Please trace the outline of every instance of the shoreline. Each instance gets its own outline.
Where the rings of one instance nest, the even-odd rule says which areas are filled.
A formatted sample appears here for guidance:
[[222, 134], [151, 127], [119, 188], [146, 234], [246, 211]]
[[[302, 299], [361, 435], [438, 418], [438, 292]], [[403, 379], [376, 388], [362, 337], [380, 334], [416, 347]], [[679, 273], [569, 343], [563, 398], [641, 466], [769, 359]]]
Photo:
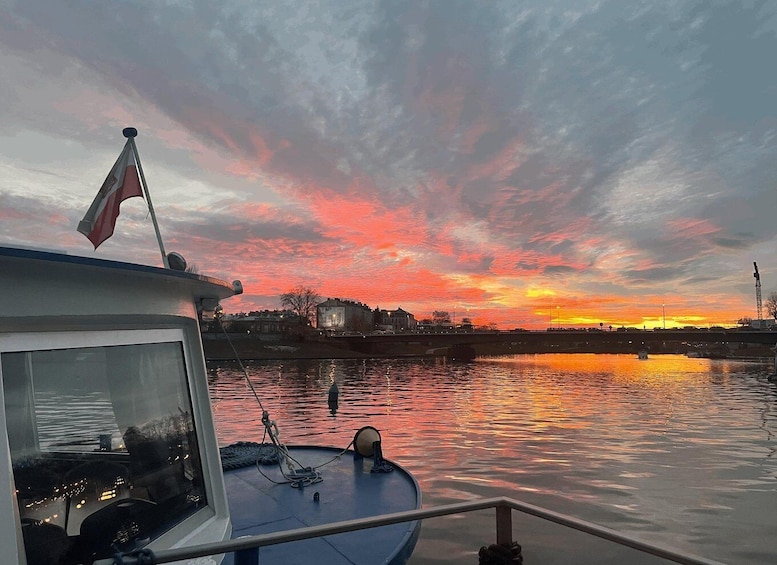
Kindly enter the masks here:
[[[366, 354], [349, 349], [312, 341], [297, 342], [291, 341], [266, 341], [251, 339], [232, 339], [231, 343], [225, 339], [203, 338], [203, 346], [206, 360], [210, 362], [215, 361], [236, 361], [235, 353], [232, 349], [232, 345], [241, 361], [304, 359], [363, 359], [381, 357], [385, 355]], [[427, 356], [423, 353], [397, 352], [386, 357]]]
[[[230, 340], [220, 337], [208, 336], [204, 334], [202, 339], [206, 362], [236, 361], [235, 350], [240, 361], [288, 360], [293, 359], [358, 359], [381, 358], [423, 358], [446, 357], [447, 348], [431, 348], [421, 345], [396, 345], [381, 352], [365, 353], [319, 341], [296, 341], [290, 340], [268, 341], [241, 336]], [[520, 348], [508, 346], [481, 345], [474, 348], [476, 357], [523, 354], [550, 354], [554, 353], [601, 354], [632, 354], [636, 357], [639, 352], [624, 349], [612, 348], [597, 350], [590, 349], [530, 348]], [[697, 358], [706, 358], [762, 361], [775, 359], [771, 350], [752, 349], [720, 356], [712, 352]], [[686, 355], [688, 351], [670, 349], [659, 351], [648, 351], [649, 355], [673, 354]]]

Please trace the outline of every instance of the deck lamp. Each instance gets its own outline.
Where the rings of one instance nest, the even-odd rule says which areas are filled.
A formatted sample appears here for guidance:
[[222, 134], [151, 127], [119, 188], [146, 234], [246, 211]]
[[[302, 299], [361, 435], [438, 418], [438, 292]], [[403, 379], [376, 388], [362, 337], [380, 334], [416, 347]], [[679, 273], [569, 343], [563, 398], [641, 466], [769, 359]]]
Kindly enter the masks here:
[[381, 440], [379, 431], [372, 426], [366, 426], [357, 431], [354, 437], [353, 444], [355, 452], [354, 461], [366, 457], [373, 457], [373, 466], [370, 473], [387, 473], [393, 471], [393, 467], [384, 460], [382, 455]]
[[381, 439], [379, 431], [375, 428], [371, 426], [365, 426], [356, 432], [353, 441], [354, 450], [359, 455], [363, 457], [372, 457], [375, 452], [375, 444], [376, 442], [380, 443]]

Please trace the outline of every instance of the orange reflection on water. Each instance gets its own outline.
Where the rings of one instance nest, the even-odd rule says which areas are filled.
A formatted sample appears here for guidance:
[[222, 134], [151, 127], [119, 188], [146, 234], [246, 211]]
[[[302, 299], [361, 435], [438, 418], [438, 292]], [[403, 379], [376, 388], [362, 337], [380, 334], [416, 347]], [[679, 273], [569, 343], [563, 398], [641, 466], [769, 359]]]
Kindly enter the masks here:
[[[249, 367], [250, 376], [264, 404], [289, 444], [318, 444], [345, 447], [359, 428], [369, 424], [381, 431], [384, 456], [412, 471], [422, 488], [425, 506], [492, 496], [513, 496], [639, 535], [667, 532], [686, 548], [730, 562], [745, 563], [730, 540], [777, 554], [777, 538], [766, 535], [777, 500], [773, 477], [777, 475], [777, 390], [766, 378], [774, 369], [770, 363], [685, 358], [678, 355], [651, 355], [641, 361], [634, 355], [555, 354], [486, 358], [470, 363], [450, 363], [443, 359], [271, 362]], [[223, 367], [211, 374], [211, 391], [220, 444], [263, 439], [259, 411], [240, 373]], [[450, 522], [438, 531], [424, 523], [423, 538], [447, 543], [453, 536]], [[339, 409], [334, 417], [327, 408], [327, 392], [333, 375], [340, 389]], [[418, 550], [419, 563], [432, 556]]]

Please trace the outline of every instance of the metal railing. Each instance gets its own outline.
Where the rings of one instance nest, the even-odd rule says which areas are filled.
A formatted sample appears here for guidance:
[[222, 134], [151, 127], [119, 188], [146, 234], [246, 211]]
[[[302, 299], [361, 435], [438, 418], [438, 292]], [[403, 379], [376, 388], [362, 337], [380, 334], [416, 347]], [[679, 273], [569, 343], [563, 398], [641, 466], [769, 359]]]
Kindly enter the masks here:
[[[688, 565], [725, 565], [720, 562], [644, 541], [602, 526], [507, 497], [497, 497], [407, 511], [253, 536], [248, 536], [230, 540], [154, 552], [154, 563], [158, 564], [235, 552], [235, 564], [258, 563], [258, 549], [265, 546], [401, 523], [470, 512], [492, 508], [496, 509], [496, 544], [512, 543], [512, 510], [518, 511], [646, 553], [677, 563]], [[123, 565], [133, 565], [146, 562], [143, 556], [126, 555], [122, 560]], [[113, 559], [97, 560], [94, 565], [110, 565], [114, 563]]]

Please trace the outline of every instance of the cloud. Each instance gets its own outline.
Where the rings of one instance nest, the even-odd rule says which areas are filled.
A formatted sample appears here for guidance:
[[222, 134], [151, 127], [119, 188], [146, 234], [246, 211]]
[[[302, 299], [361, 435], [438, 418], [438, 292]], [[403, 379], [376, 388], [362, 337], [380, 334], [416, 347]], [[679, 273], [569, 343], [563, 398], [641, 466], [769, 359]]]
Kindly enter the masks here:
[[[0, 167], [13, 174], [0, 181], [4, 238], [14, 242], [50, 239], [78, 249], [78, 238], [60, 235], [80, 214], [114, 149], [121, 126], [136, 125], [141, 131], [139, 143], [170, 242], [210, 268], [246, 270], [257, 289], [242, 297], [270, 297], [301, 281], [372, 304], [396, 302], [426, 310], [462, 300], [507, 324], [527, 324], [551, 297], [582, 309], [586, 301], [639, 314], [634, 305], [680, 291], [689, 305], [722, 287], [737, 289], [728, 317], [751, 307], [748, 266], [753, 254], [763, 261], [765, 281], [774, 262], [777, 155], [776, 81], [769, 58], [777, 46], [777, 10], [773, 3], [730, 4], [599, 1], [490, 2], [439, 1], [195, 2], [96, 3], [87, 10], [35, 2], [10, 3], [0, 24], [0, 142], [5, 152]], [[129, 206], [121, 230], [134, 243], [147, 243], [144, 211]], [[58, 210], [43, 230], [27, 227], [34, 209]], [[57, 196], [57, 183], [75, 196], [78, 203]], [[109, 242], [104, 252], [116, 254], [117, 244]]]

